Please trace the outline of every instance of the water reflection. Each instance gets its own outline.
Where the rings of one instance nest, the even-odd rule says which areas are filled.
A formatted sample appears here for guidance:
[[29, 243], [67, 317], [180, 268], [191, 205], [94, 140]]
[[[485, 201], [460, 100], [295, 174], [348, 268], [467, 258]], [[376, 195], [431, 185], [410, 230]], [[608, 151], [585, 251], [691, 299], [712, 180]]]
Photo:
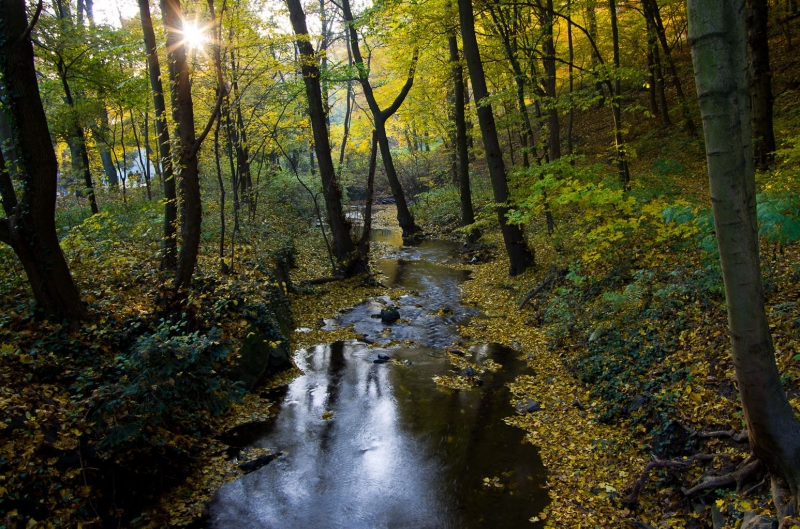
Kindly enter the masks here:
[[[544, 505], [545, 495], [539, 490], [543, 472], [534, 448], [522, 443], [522, 432], [504, 424], [501, 419], [509, 412], [507, 382], [510, 375], [487, 376], [481, 391], [452, 391], [436, 388], [429, 377], [448, 371], [447, 362], [427, 348], [381, 350], [413, 360], [411, 367], [371, 362], [378, 353], [357, 342], [337, 343], [299, 352], [296, 361], [306, 373], [291, 384], [281, 411], [260, 444], [279, 448], [285, 455], [266, 467], [222, 488], [212, 510], [212, 527], [294, 528], [325, 527], [370, 528], [391, 527], [426, 528], [513, 527], [523, 524]], [[474, 351], [478, 358], [491, 358], [514, 369], [515, 353], [498, 345]], [[499, 477], [502, 487], [485, 487], [483, 477]], [[321, 419], [326, 411], [335, 412], [332, 420]]]
[[[452, 370], [442, 350], [458, 339], [457, 326], [477, 313], [459, 304], [459, 284], [466, 279], [467, 273], [433, 263], [452, 253], [453, 245], [430, 243], [396, 249], [404, 256], [378, 263], [387, 283], [416, 291], [396, 301], [378, 297], [329, 322], [328, 326], [352, 326], [376, 347], [357, 341], [332, 343], [296, 352], [296, 362], [305, 374], [291, 383], [276, 418], [254, 445], [271, 447], [285, 454], [265, 467], [221, 488], [211, 508], [211, 528], [438, 528], [533, 527], [527, 520], [543, 507], [548, 499], [541, 489], [543, 470], [535, 448], [523, 443], [523, 431], [507, 426], [501, 419], [512, 412], [506, 383], [525, 368], [515, 351], [493, 344], [470, 350], [477, 364], [490, 358], [506, 367], [497, 373], [485, 375], [483, 388], [466, 391], [445, 390], [432, 383], [432, 377]], [[373, 317], [388, 304], [397, 304], [402, 320], [390, 326]], [[410, 361], [410, 365], [373, 363], [379, 354]], [[414, 345], [381, 348], [391, 340], [412, 340]], [[332, 420], [322, 419], [332, 411]], [[487, 488], [483, 478], [491, 478]]]

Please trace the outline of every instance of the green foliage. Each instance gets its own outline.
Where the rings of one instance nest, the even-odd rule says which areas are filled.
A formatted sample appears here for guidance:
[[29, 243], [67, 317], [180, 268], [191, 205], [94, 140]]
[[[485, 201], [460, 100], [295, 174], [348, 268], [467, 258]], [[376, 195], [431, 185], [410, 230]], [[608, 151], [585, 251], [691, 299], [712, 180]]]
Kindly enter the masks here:
[[203, 422], [197, 418], [209, 415], [217, 417], [243, 390], [217, 373], [231, 350], [221, 341], [219, 329], [213, 329], [205, 335], [195, 332], [184, 334], [185, 320], [175, 323], [162, 321], [154, 331], [138, 338], [130, 350], [116, 357], [115, 364], [104, 385], [99, 388], [95, 396], [97, 403], [93, 412], [95, 419], [103, 424], [106, 434], [99, 444], [100, 449], [114, 449], [126, 444], [164, 445], [169, 439], [164, 430], [191, 436], [198, 436], [203, 433]]
[[800, 240], [800, 217], [798, 213], [800, 209], [800, 196], [793, 194], [772, 195], [764, 193], [757, 195], [757, 207], [759, 226], [759, 235], [768, 241], [774, 243], [784, 244]]
[[449, 230], [483, 229], [496, 223], [496, 215], [492, 208], [491, 190], [487, 182], [482, 179], [474, 178], [472, 182], [471, 194], [476, 220], [476, 225], [459, 229], [461, 221], [460, 192], [457, 186], [451, 185], [439, 186], [418, 195], [412, 208], [412, 212], [422, 225], [442, 227]]

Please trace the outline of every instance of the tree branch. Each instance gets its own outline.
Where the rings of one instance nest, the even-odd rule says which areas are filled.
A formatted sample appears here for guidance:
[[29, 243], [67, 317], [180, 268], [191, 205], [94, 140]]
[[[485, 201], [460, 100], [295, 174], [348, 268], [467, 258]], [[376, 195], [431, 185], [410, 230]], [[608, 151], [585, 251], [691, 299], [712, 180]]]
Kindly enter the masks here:
[[35, 11], [34, 15], [26, 29], [20, 36], [18, 39], [18, 42], [23, 42], [29, 38], [34, 28], [37, 23], [43, 8], [43, 0], [39, 0], [36, 11]]
[[221, 33], [220, 26], [217, 22], [214, 11], [214, 4], [213, 0], [207, 0], [212, 24], [215, 28], [217, 34], [215, 39], [216, 41], [213, 46], [214, 54], [214, 60], [218, 83], [218, 91], [216, 103], [207, 124], [199, 136], [197, 137], [191, 150], [191, 156], [195, 156], [201, 147], [202, 143], [210, 132], [213, 125], [219, 114], [223, 100], [228, 94], [228, 89], [224, 82], [222, 71], [219, 40], [219, 34]]
[[416, 67], [419, 55], [419, 48], [414, 48], [411, 65], [409, 71], [408, 78], [401, 91], [398, 95], [393, 103], [387, 108], [381, 112], [382, 118], [385, 120], [392, 116], [400, 107], [412, 87], [414, 79]]

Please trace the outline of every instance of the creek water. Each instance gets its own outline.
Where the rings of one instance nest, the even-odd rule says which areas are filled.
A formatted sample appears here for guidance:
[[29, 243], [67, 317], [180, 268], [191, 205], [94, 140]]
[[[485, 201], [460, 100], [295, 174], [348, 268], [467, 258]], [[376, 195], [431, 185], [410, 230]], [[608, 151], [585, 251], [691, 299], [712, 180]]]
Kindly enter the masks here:
[[[539, 513], [549, 500], [543, 489], [544, 470], [535, 447], [523, 442], [523, 432], [504, 423], [502, 419], [514, 412], [506, 384], [527, 368], [516, 351], [493, 343], [469, 348], [470, 359], [479, 365], [488, 358], [504, 366], [498, 372], [483, 374], [483, 386], [465, 390], [443, 389], [432, 381], [434, 375], [455, 374], [444, 349], [459, 341], [457, 326], [482, 318], [477, 311], [460, 303], [460, 284], [468, 278], [468, 272], [441, 264], [456, 261], [456, 243], [428, 240], [414, 246], [404, 246], [398, 234], [388, 230], [373, 230], [373, 238], [394, 245], [392, 255], [378, 262], [384, 284], [412, 292], [394, 301], [386, 297], [371, 300], [334, 319], [324, 321], [327, 328], [352, 325], [365, 341], [337, 342], [299, 350], [294, 359], [304, 374], [289, 384], [274, 419], [249, 434], [251, 446], [272, 448], [283, 454], [261, 469], [223, 486], [210, 506], [209, 529], [246, 528], [336, 528], [359, 529], [398, 528], [499, 528], [534, 527], [527, 519]], [[376, 317], [387, 304], [397, 306], [402, 320], [390, 325]], [[380, 354], [401, 362], [375, 363]]]

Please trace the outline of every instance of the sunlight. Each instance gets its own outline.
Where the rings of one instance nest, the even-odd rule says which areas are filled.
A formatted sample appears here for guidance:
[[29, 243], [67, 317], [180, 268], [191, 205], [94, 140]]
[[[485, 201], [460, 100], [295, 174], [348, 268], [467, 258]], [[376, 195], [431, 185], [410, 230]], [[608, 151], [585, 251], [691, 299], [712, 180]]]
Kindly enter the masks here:
[[202, 48], [207, 39], [204, 34], [203, 29], [192, 23], [184, 22], [182, 33], [184, 37], [184, 42], [189, 48], [194, 49]]

